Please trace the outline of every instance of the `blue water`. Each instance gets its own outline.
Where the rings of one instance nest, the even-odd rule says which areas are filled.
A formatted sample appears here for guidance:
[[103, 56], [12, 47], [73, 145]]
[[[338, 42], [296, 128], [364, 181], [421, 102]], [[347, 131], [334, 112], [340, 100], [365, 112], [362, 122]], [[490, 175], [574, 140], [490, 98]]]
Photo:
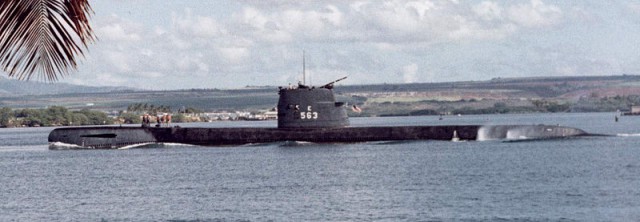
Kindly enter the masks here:
[[[352, 125], [500, 124], [557, 124], [581, 128], [589, 132], [614, 135], [610, 137], [595, 137], [514, 143], [488, 142], [453, 142], [431, 141], [361, 143], [353, 144], [318, 144], [296, 143], [255, 144], [237, 147], [205, 147], [174, 145], [158, 145], [148, 149], [110, 150], [74, 150], [52, 151], [47, 149], [47, 136], [51, 128], [0, 129], [0, 221], [408, 221], [638, 221], [640, 217], [640, 117], [622, 117], [620, 122], [614, 122], [614, 113], [556, 114], [449, 116], [440, 121], [435, 117], [362, 118], [352, 119]], [[220, 122], [193, 124], [201, 126], [274, 126], [276, 122]]]

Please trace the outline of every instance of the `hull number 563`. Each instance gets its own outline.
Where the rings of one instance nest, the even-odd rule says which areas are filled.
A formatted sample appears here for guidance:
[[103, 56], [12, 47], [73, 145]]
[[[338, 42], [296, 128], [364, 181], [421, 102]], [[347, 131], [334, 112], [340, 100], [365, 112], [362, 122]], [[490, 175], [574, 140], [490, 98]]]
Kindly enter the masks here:
[[318, 113], [316, 112], [300, 112], [300, 115], [301, 119], [317, 119], [318, 117]]
[[311, 106], [307, 106], [307, 112], [300, 112], [300, 115], [301, 119], [312, 119], [314, 120], [318, 118], [318, 113], [316, 112], [312, 112], [312, 108]]

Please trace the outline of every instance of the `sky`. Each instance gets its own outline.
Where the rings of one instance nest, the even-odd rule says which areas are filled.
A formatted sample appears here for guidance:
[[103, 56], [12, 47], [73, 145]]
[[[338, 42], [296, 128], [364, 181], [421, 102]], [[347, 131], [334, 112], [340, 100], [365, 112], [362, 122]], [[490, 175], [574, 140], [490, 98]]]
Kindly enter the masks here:
[[353, 85], [369, 84], [418, 83], [489, 80], [493, 78], [640, 74], [640, 2], [588, 0], [571, 1], [529, 0], [516, 1], [442, 0], [387, 0], [365, 1], [329, 0], [320, 1], [306, 0], [249, 0], [227, 1], [203, 0], [91, 0], [94, 13], [91, 20], [98, 41], [90, 46], [77, 71], [60, 82], [93, 86], [123, 86], [154, 90], [205, 88], [234, 89], [250, 86], [285, 86], [302, 80], [303, 50], [306, 58], [307, 84], [320, 85], [348, 75], [342, 84]]

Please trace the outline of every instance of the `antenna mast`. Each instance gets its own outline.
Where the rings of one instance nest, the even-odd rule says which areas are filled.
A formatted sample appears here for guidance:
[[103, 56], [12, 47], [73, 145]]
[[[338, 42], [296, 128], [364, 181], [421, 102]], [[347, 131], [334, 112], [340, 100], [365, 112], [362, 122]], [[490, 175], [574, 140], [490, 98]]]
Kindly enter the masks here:
[[303, 49], [303, 84], [306, 85], [306, 71], [305, 56], [305, 52]]

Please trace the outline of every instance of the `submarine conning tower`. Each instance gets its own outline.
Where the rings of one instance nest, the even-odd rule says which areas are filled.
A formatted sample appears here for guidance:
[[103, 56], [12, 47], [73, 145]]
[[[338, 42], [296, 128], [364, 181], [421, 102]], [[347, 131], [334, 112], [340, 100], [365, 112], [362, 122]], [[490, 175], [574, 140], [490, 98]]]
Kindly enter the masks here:
[[278, 112], [278, 128], [330, 128], [345, 127], [349, 125], [349, 122], [344, 102], [336, 102], [333, 91], [333, 84], [338, 81], [345, 79], [346, 77], [342, 78], [317, 88], [301, 84], [296, 87], [280, 87], [279, 92], [279, 99], [277, 108]]

